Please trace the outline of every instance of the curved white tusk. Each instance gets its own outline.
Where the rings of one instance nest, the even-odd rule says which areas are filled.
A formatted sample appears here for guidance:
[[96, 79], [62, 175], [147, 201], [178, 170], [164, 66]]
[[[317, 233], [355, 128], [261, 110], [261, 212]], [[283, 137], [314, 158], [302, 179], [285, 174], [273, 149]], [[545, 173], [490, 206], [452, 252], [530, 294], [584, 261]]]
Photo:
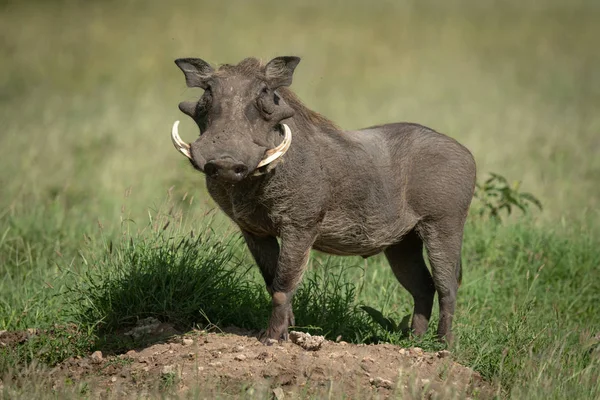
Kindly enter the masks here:
[[292, 133], [290, 129], [286, 124], [282, 124], [285, 132], [284, 138], [281, 144], [274, 148], [266, 151], [265, 156], [259, 163], [257, 167], [258, 168], [262, 167], [271, 163], [279, 158], [285, 154], [289, 148], [291, 144], [292, 137]]
[[173, 143], [176, 149], [181, 153], [191, 160], [192, 159], [190, 149], [190, 145], [181, 139], [178, 133], [178, 126], [180, 121], [175, 121], [172, 128], [171, 137]]

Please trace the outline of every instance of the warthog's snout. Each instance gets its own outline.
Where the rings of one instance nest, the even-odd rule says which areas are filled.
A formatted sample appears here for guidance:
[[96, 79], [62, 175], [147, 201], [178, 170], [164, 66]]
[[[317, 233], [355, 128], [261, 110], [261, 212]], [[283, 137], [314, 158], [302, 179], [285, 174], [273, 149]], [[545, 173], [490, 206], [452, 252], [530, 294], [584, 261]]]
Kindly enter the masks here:
[[246, 165], [229, 157], [228, 157], [218, 159], [209, 161], [204, 165], [204, 172], [210, 177], [232, 182], [239, 182], [247, 176], [249, 168]]

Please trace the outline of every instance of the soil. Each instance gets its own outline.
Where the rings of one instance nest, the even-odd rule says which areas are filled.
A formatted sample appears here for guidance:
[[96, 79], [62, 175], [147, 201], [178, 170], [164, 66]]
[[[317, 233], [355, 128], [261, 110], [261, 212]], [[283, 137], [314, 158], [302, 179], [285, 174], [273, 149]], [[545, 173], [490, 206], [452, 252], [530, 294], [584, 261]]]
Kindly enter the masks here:
[[[402, 348], [388, 344], [360, 345], [329, 341], [320, 337], [298, 332], [290, 334], [290, 341], [264, 345], [252, 333], [235, 329], [225, 333], [211, 333], [204, 331], [193, 331], [183, 335], [171, 334], [166, 340], [163, 333], [176, 331], [166, 324], [153, 324], [147, 321], [146, 325], [127, 332], [128, 335], [156, 335], [158, 342], [120, 354], [107, 356], [98, 351], [86, 357], [71, 358], [47, 372], [50, 384], [58, 391], [86, 383], [87, 396], [94, 398], [130, 398], [163, 396], [170, 394], [184, 397], [215, 398], [256, 398], [284, 399], [307, 398], [397, 398], [410, 399], [493, 398], [492, 386], [483, 380], [478, 373], [453, 361], [451, 352], [428, 353], [419, 348]], [[6, 343], [10, 339], [16, 342], [26, 339], [26, 335], [15, 335], [2, 332], [1, 339]]]

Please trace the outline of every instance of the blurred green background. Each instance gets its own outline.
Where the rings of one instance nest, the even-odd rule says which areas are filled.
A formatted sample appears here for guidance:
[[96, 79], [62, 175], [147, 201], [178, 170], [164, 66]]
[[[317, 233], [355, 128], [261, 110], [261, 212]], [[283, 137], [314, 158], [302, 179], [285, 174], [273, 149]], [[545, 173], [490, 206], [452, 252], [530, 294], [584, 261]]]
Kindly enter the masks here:
[[183, 76], [172, 61], [179, 57], [200, 57], [214, 64], [235, 63], [250, 55], [266, 61], [277, 55], [299, 55], [302, 59], [292, 87], [308, 105], [348, 129], [395, 121], [416, 121], [458, 139], [474, 152], [480, 177], [490, 170], [523, 182], [523, 187], [538, 196], [545, 206], [542, 220], [597, 218], [600, 192], [600, 4], [596, 1], [344, 1], [232, 1], [74, 1], [2, 2], [0, 18], [0, 188], [0, 212], [31, 212], [32, 208], [59, 198], [66, 219], [93, 221], [118, 219], [126, 190], [131, 187], [130, 211], [144, 216], [146, 207], [161, 201], [172, 185], [178, 196], [188, 192], [204, 203], [203, 180], [172, 147], [168, 134], [173, 120], [182, 119], [182, 137], [192, 141], [198, 131], [192, 121], [177, 110], [178, 101], [199, 97], [200, 91], [186, 88]]
[[[181, 119], [181, 137], [192, 142], [198, 128], [176, 108], [179, 101], [197, 98], [202, 91], [188, 88], [173, 59], [197, 56], [216, 65], [254, 56], [266, 61], [281, 54], [302, 56], [292, 87], [306, 104], [348, 130], [393, 121], [415, 121], [456, 138], [474, 152], [481, 181], [489, 171], [502, 174], [539, 198], [545, 207], [522, 221], [515, 217], [503, 225], [472, 216], [467, 225], [464, 250], [465, 276], [457, 309], [455, 359], [480, 372], [502, 392], [517, 398], [595, 398], [599, 396], [600, 321], [598, 317], [600, 256], [600, 4], [599, 0], [299, 1], [74, 1], [0, 1], [0, 329], [25, 329], [75, 321], [80, 327], [93, 326], [111, 311], [115, 321], [130, 321], [149, 312], [146, 295], [135, 297], [146, 286], [175, 277], [190, 284], [189, 274], [206, 273], [191, 262], [182, 276], [170, 270], [178, 266], [155, 262], [156, 272], [132, 285], [122, 285], [117, 278], [138, 268], [124, 256], [161, 260], [147, 221], [160, 231], [165, 219], [183, 221], [170, 225], [176, 234], [215, 229], [232, 254], [245, 256], [245, 265], [252, 265], [234, 229], [206, 194], [204, 180], [173, 147], [169, 138], [172, 121]], [[399, 287], [384, 259], [333, 258], [332, 265], [350, 267], [342, 283], [356, 292], [345, 304], [339, 293], [313, 283], [320, 272], [308, 271], [304, 293], [319, 292], [343, 305], [368, 304], [398, 321], [412, 310], [411, 298]], [[0, 372], [39, 355], [35, 350], [0, 353]], [[130, 313], [131, 300], [116, 302], [108, 312], [101, 301], [112, 296], [111, 285], [142, 302], [140, 313]], [[299, 298], [296, 305], [305, 323], [320, 326], [337, 319], [328, 315], [312, 322], [309, 302]], [[60, 346], [61, 353], [45, 357], [53, 362], [89, 351], [89, 345]], [[170, 304], [178, 312], [185, 303], [196, 312], [205, 305], [187, 302], [187, 297]], [[111, 241], [122, 233], [130, 246], [114, 252]], [[99, 302], [74, 303], [68, 288]], [[101, 316], [87, 324], [80, 317], [89, 306]], [[238, 275], [244, 281], [261, 282], [255, 267], [249, 276]], [[166, 299], [171, 291], [161, 284], [155, 299]], [[313, 256], [312, 265], [329, 264], [329, 257]], [[261, 284], [251, 296], [266, 296]], [[267, 319], [239, 308], [247, 317]]]

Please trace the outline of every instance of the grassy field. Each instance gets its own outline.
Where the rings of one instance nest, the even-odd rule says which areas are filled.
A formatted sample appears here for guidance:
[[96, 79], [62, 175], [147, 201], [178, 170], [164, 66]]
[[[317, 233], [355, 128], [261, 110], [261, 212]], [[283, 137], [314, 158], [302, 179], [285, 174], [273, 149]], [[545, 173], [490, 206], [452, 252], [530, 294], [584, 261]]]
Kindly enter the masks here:
[[[25, 361], [37, 360], [51, 364], [99, 345], [97, 326], [109, 331], [146, 315], [157, 315], [183, 325], [210, 322], [260, 329], [266, 322], [269, 301], [237, 233], [206, 195], [203, 180], [173, 149], [168, 136], [173, 119], [182, 119], [182, 137], [192, 140], [197, 128], [177, 110], [178, 102], [200, 95], [187, 87], [173, 59], [195, 55], [213, 63], [235, 63], [249, 55], [267, 60], [276, 55], [302, 56], [292, 87], [306, 104], [349, 129], [392, 121], [415, 121], [455, 137], [474, 152], [481, 180], [491, 171], [504, 175], [541, 199], [545, 208], [526, 217], [514, 216], [501, 224], [473, 215], [467, 226], [464, 253], [465, 278], [459, 296], [454, 357], [477, 370], [498, 387], [499, 396], [513, 398], [600, 398], [600, 228], [600, 50], [600, 4], [594, 1], [377, 1], [306, 1], [294, 3], [267, 1], [106, 1], [0, 2], [0, 319], [0, 330], [16, 330], [77, 323], [79, 334], [52, 337], [60, 347], [37, 341], [15, 350], [0, 349], [0, 374], [15, 374]], [[334, 258], [316, 254], [296, 302], [298, 323], [355, 341], [386, 340], [405, 345], [413, 342], [372, 322], [357, 306], [370, 305], [397, 322], [412, 310], [410, 299], [397, 283], [383, 259]], [[178, 294], [168, 289], [175, 282], [195, 282]], [[428, 336], [419, 345], [429, 350], [438, 347]], [[202, 286], [204, 276], [218, 277], [218, 284]], [[230, 307], [210, 307], [215, 302], [229, 302]], [[155, 293], [153, 302], [144, 293]]]

